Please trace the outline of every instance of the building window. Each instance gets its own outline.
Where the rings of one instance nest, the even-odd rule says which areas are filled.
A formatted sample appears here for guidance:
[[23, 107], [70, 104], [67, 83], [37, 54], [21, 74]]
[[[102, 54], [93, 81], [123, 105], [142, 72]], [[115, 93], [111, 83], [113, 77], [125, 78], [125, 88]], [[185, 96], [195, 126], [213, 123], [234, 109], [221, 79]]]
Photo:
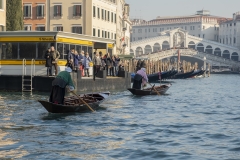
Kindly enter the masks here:
[[81, 8], [82, 10], [82, 6], [80, 5], [74, 5], [73, 8], [73, 16], [76, 17], [80, 17], [82, 16], [81, 12], [82, 14]]
[[102, 9], [102, 20], [104, 20], [104, 9]]
[[100, 37], [100, 29], [98, 29], [98, 37]]
[[199, 39], [201, 37], [199, 33], [198, 37], [199, 35]]
[[93, 17], [96, 17], [96, 8], [97, 7], [93, 6]]
[[236, 42], [236, 38], [234, 36], [234, 45]]
[[236, 23], [234, 23], [234, 26], [236, 26]]
[[195, 26], [193, 26], [193, 30], [195, 30]]
[[106, 37], [104, 35], [104, 33], [105, 33], [102, 29], [102, 38]]
[[72, 29], [72, 33], [82, 34], [82, 26], [73, 26]]
[[107, 31], [105, 31], [105, 38], [107, 38]]
[[100, 19], [100, 8], [97, 8], [98, 19], [99, 17]]
[[205, 38], [205, 34], [203, 34], [203, 38]]
[[0, 9], [3, 9], [3, 0], [0, 0]]
[[54, 17], [61, 17], [62, 15], [62, 5], [54, 5]]
[[0, 25], [0, 31], [4, 31], [5, 29], [3, 25]]
[[113, 33], [111, 33], [111, 39], [113, 39]]
[[44, 17], [45, 15], [44, 4], [41, 4], [37, 5], [37, 17]]
[[114, 18], [115, 16], [114, 21], [115, 24], [117, 20], [116, 21], [117, 17], [115, 13]]
[[107, 20], [107, 11], [105, 9], [105, 20]]
[[116, 34], [114, 34], [114, 38], [116, 41]]
[[27, 31], [31, 31], [32, 29], [32, 25], [24, 25], [24, 30]]
[[113, 12], [111, 12], [111, 21], [113, 24]]
[[93, 28], [93, 36], [96, 36], [96, 30], [97, 29]]
[[30, 4], [24, 4], [24, 9], [23, 13], [24, 11], [23, 15], [24, 13], [24, 18], [31, 18], [32, 16], [32, 5]]
[[56, 31], [63, 31], [63, 26], [56, 26]]
[[107, 16], [109, 22], [110, 20], [110, 12], [108, 10], [108, 18]]
[[110, 32], [108, 32], [108, 40], [110, 37]]
[[45, 26], [37, 26], [36, 29], [38, 31], [45, 31]]

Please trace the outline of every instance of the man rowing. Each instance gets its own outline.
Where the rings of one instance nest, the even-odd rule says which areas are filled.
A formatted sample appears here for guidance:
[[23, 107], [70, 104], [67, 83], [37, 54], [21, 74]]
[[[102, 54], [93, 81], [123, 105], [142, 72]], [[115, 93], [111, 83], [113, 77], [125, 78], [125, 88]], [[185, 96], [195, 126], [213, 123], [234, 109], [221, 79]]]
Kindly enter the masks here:
[[70, 73], [72, 72], [72, 69], [69, 67], [68, 67], [64, 70], [66, 71], [61, 71], [56, 77], [53, 81], [52, 84], [52, 88], [50, 97], [49, 102], [51, 102], [57, 104], [64, 104], [65, 90], [65, 89], [68, 85], [69, 90], [72, 91], [74, 90], [74, 86], [72, 81]]
[[135, 74], [132, 88], [137, 89], [141, 89], [141, 87], [145, 87], [148, 81], [148, 78], [146, 72], [146, 68], [141, 68], [141, 69], [137, 71], [136, 76]]

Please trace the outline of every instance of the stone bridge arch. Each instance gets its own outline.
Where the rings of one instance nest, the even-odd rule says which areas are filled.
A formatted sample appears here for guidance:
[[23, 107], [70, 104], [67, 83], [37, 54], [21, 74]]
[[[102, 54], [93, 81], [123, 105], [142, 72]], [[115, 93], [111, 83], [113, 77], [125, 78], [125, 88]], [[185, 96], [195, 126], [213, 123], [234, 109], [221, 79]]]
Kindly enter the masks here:
[[173, 34], [173, 47], [184, 47], [185, 35], [185, 33], [180, 31], [179, 29], [178, 31]]
[[161, 46], [158, 42], [154, 44], [153, 48], [153, 52], [157, 52], [161, 50]]
[[204, 45], [202, 43], [198, 43], [197, 46], [197, 50], [200, 52], [204, 52]]
[[210, 45], [208, 45], [205, 50], [205, 52], [209, 54], [213, 54], [213, 47]]
[[144, 54], [152, 53], [152, 49], [151, 45], [146, 45], [144, 49]]
[[222, 57], [228, 59], [230, 59], [230, 54], [229, 50], [224, 50], [222, 54]]
[[231, 56], [231, 60], [238, 61], [239, 61], [239, 54], [237, 52], [233, 52]]
[[137, 47], [135, 53], [136, 53], [136, 57], [137, 56], [143, 55], [143, 51], [142, 47]]
[[162, 44], [162, 50], [166, 50], [170, 48], [170, 45], [168, 41], [164, 41]]
[[188, 43], [188, 48], [195, 49], [196, 47], [196, 46], [195, 42], [191, 41]]
[[222, 53], [221, 55], [221, 49], [217, 47], [216, 49], [215, 47], [214, 54], [214, 55], [219, 56], [221, 57]]
[[130, 55], [135, 55], [134, 50], [132, 49], [130, 49]]

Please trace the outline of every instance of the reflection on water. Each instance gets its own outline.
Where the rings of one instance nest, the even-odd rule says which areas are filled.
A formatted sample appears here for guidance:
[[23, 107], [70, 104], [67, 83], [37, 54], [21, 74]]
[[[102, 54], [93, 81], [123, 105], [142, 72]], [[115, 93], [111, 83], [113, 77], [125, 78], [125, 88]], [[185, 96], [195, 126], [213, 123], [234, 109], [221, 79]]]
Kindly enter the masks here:
[[240, 85], [239, 76], [233, 75], [214, 75], [209, 78], [182, 80], [175, 80], [167, 95], [161, 96], [150, 96], [140, 97], [131, 95], [128, 91], [113, 93], [109, 99], [103, 103], [101, 107], [95, 112], [84, 113], [52, 114], [47, 112], [37, 101], [39, 99], [48, 99], [48, 93], [16, 93], [0, 92], [0, 159], [4, 158], [15, 159], [54, 159], [94, 159], [167, 159], [183, 159], [196, 160], [209, 159], [213, 160], [226, 159], [232, 159], [236, 160], [240, 159], [240, 110], [238, 100], [240, 99], [239, 88]]

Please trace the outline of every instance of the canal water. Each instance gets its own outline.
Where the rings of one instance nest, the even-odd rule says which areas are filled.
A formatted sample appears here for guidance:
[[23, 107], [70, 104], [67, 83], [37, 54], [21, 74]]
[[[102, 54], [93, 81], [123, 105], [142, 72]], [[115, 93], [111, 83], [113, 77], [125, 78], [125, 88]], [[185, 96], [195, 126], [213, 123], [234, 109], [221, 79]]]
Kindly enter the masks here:
[[240, 97], [240, 75], [212, 75], [208, 78], [204, 78], [181, 80], [172, 80], [172, 86], [164, 96], [152, 96], [140, 97], [132, 96], [128, 91], [112, 93], [111, 97], [102, 104], [100, 109], [93, 113], [50, 114], [35, 100], [48, 98], [48, 93], [37, 93], [29, 94], [0, 92], [0, 159], [82, 159], [92, 160], [101, 159], [111, 160], [120, 159], [124, 160], [131, 159], [137, 159], [148, 160], [153, 159], [170, 160], [174, 159], [191, 160], [240, 160], [240, 107], [239, 103]]

